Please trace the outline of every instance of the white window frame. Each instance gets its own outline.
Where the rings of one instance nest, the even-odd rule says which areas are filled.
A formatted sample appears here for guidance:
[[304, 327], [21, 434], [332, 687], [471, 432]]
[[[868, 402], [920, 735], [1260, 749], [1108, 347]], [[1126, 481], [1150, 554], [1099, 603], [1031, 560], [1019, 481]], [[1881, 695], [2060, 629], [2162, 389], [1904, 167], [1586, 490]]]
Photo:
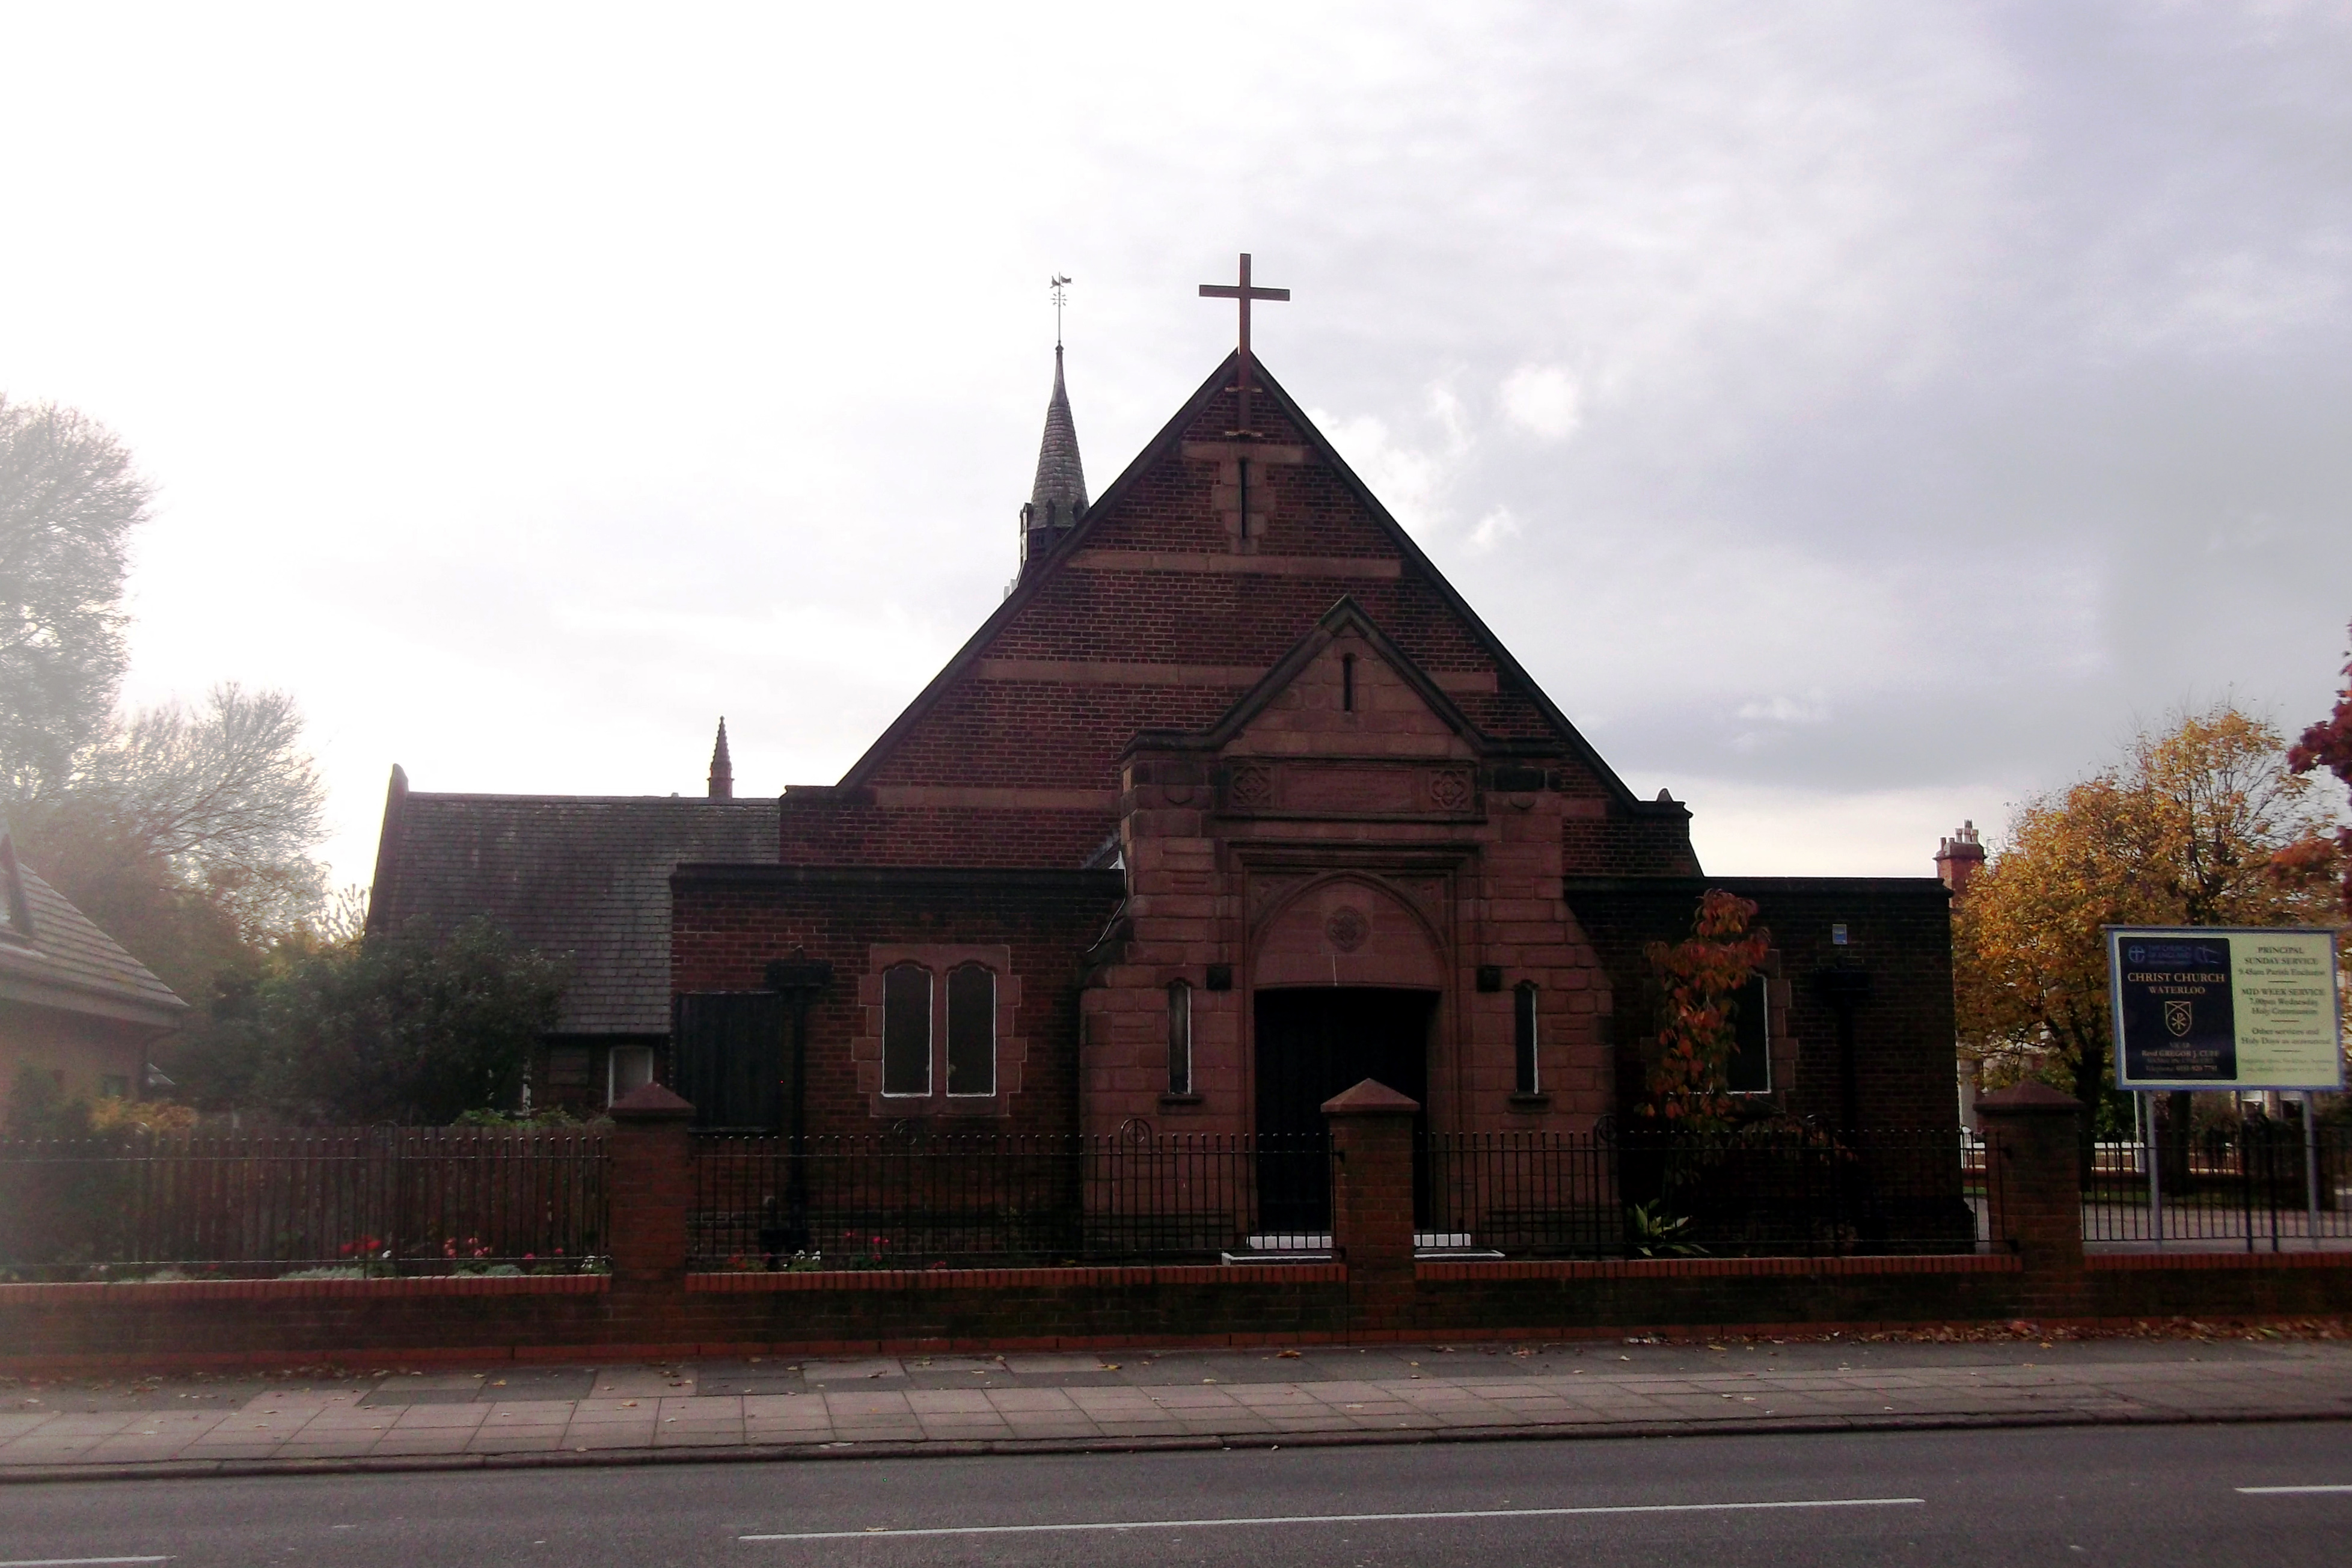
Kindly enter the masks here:
[[[607, 1054], [607, 1087], [606, 1102], [608, 1106], [635, 1089], [656, 1080], [656, 1065], [653, 1047], [642, 1045], [626, 1045], [609, 1047]], [[645, 1072], [643, 1079], [625, 1089], [620, 1086], [620, 1064], [625, 1057], [643, 1060]]]
[[[1733, 1089], [1726, 1082], [1724, 1093], [1741, 1096], [1769, 1096], [1774, 1092], [1773, 1049], [1774, 1039], [1771, 1026], [1770, 990], [1771, 983], [1769, 977], [1759, 973], [1750, 978], [1757, 989], [1761, 1038], [1760, 1051], [1764, 1067], [1764, 1083], [1761, 1089]], [[1736, 1031], [1734, 1044], [1737, 1049]]]
[[[1166, 988], [1168, 1002], [1168, 1051], [1167, 1094], [1181, 1096], [1194, 1094], [1195, 1067], [1193, 1052], [1192, 1004], [1193, 989], [1188, 980], [1181, 978], [1171, 981]], [[1176, 1059], [1180, 1052], [1180, 1034], [1182, 1071], [1181, 1081], [1176, 1071]]]
[[[1512, 1012], [1514, 1058], [1514, 1093], [1529, 1095], [1541, 1093], [1540, 1045], [1540, 988], [1532, 981], [1523, 981], [1514, 987], [1512, 994]], [[1528, 1077], [1524, 1086], [1518, 1082], [1518, 1046], [1523, 1010], [1528, 1041]]]
[[[941, 1043], [937, 1014], [944, 1004], [944, 989], [932, 967], [908, 960], [891, 964], [884, 969], [882, 977], [881, 1071], [881, 1094], [887, 1099], [908, 1100], [931, 1099], [938, 1078], [938, 1061]], [[925, 1036], [921, 1058], [925, 1074], [920, 1089], [892, 1090], [889, 1086], [890, 997], [889, 984], [891, 975], [907, 969], [922, 974], [926, 982], [926, 1004], [921, 1010]]]
[[[939, 1026], [936, 1032], [940, 1055], [940, 1068], [949, 1099], [988, 1100], [997, 1097], [999, 1082], [998, 1011], [1001, 994], [1001, 978], [993, 967], [974, 959], [959, 963], [948, 970], [944, 984], [935, 986], [939, 996]], [[955, 1089], [952, 1069], [952, 992], [957, 975], [977, 971], [988, 980], [987, 1037], [988, 1089], [978, 1091]]]

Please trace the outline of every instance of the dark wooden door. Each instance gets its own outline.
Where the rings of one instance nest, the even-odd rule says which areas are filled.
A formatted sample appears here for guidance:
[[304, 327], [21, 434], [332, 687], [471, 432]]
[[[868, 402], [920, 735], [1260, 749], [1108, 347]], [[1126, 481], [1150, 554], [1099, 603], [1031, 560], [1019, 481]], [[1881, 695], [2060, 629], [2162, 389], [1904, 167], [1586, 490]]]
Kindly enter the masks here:
[[[1326, 1100], [1369, 1078], [1424, 1105], [1415, 1131], [1425, 1126], [1431, 1026], [1437, 996], [1433, 992], [1366, 987], [1264, 990], [1255, 995], [1256, 1128], [1267, 1152], [1259, 1160], [1261, 1225], [1266, 1231], [1327, 1233], [1330, 1225], [1328, 1182], [1316, 1179], [1313, 1165], [1284, 1152], [1304, 1142], [1320, 1147], [1328, 1131], [1320, 1107]], [[1418, 1145], [1415, 1159], [1416, 1221], [1425, 1220], [1427, 1185]]]
[[774, 992], [688, 994], [677, 996], [674, 1013], [675, 1081], [677, 1091], [694, 1105], [697, 1127], [771, 1133], [783, 1129], [782, 1077], [785, 1070], [787, 1009], [784, 998]]

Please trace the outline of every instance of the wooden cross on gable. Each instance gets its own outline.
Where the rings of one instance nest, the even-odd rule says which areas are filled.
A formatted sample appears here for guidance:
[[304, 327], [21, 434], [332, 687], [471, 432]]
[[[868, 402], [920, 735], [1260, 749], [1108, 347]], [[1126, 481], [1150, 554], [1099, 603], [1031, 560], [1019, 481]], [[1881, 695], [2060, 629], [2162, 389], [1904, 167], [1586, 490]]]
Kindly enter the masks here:
[[1251, 364], [1251, 306], [1253, 300], [1288, 301], [1291, 294], [1287, 289], [1254, 287], [1251, 280], [1251, 254], [1240, 252], [1237, 285], [1204, 284], [1198, 286], [1201, 297], [1235, 300], [1238, 303], [1239, 319], [1238, 380], [1238, 436], [1253, 435], [1250, 428]]

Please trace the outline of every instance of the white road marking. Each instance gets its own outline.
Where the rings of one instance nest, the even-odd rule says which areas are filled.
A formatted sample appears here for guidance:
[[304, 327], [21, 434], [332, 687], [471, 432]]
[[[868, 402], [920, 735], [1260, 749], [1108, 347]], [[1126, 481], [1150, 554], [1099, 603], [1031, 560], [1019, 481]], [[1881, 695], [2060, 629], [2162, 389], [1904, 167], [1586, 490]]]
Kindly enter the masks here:
[[[2239, 1493], [2249, 1495], [2336, 1494], [2352, 1493], [2352, 1484], [2325, 1484], [2316, 1485], [2255, 1487], [2240, 1487], [2235, 1489]], [[0, 1564], [0, 1568], [7, 1568], [6, 1564]]]
[[1927, 1499], [1890, 1498], [1604, 1506], [1295, 1516], [1204, 1518], [1181, 1520], [871, 1530], [741, 1535], [739, 1542], [842, 1541], [887, 1537], [933, 1537], [1349, 1523], [1463, 1521], [1467, 1520], [1924, 1506]]
[[84, 1565], [161, 1563], [171, 1560], [169, 1555], [137, 1555], [133, 1556], [115, 1556], [0, 1561], [0, 1568], [80, 1568]]

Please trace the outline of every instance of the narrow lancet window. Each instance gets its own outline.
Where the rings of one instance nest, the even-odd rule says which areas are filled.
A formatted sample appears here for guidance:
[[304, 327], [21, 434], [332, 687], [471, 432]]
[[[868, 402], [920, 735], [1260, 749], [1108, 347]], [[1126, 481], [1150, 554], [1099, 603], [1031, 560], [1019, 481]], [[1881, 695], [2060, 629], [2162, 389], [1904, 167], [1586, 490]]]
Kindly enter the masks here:
[[1343, 656], [1341, 663], [1342, 685], [1342, 711], [1354, 711], [1356, 707], [1356, 656], [1349, 654]]
[[1171, 983], [1167, 989], [1168, 1024], [1168, 1093], [1175, 1095], [1192, 1094], [1192, 988], [1186, 981], [1180, 979]]
[[984, 1097], [996, 1093], [996, 976], [991, 969], [972, 963], [954, 969], [949, 975], [947, 1004], [947, 1091], [950, 1096]]
[[1514, 995], [1514, 1016], [1516, 1092], [1522, 1094], [1539, 1093], [1538, 1017], [1538, 987], [1532, 982], [1522, 982], [1516, 988]]
[[931, 1091], [933, 980], [929, 969], [909, 963], [891, 967], [884, 974], [883, 1091], [886, 1096], [928, 1096]]

